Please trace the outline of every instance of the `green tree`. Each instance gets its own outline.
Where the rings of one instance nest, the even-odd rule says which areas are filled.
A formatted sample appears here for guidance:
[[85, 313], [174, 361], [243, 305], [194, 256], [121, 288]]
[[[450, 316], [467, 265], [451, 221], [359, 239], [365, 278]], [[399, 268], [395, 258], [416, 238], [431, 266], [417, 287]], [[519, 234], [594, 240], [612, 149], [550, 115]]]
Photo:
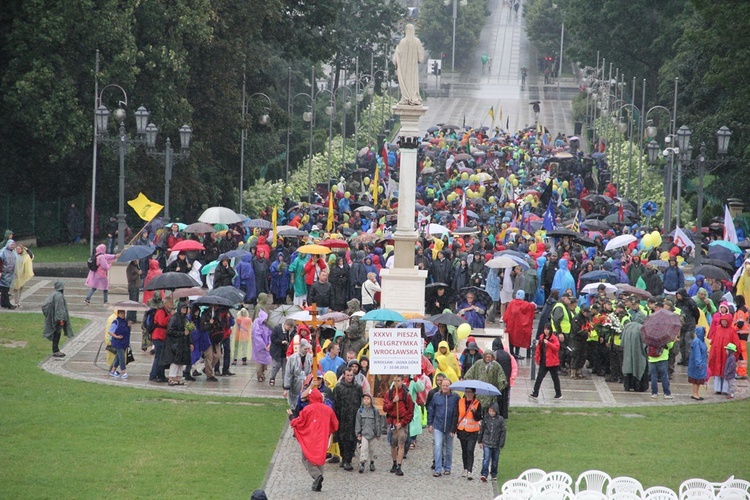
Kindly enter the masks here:
[[[439, 58], [441, 53], [446, 53], [445, 63], [449, 69], [452, 55], [453, 31], [453, 0], [425, 0], [420, 5], [418, 36], [430, 53], [432, 58]], [[455, 43], [455, 66], [459, 69], [469, 66], [477, 48], [481, 32], [487, 17], [487, 0], [467, 0], [459, 1], [456, 20]]]

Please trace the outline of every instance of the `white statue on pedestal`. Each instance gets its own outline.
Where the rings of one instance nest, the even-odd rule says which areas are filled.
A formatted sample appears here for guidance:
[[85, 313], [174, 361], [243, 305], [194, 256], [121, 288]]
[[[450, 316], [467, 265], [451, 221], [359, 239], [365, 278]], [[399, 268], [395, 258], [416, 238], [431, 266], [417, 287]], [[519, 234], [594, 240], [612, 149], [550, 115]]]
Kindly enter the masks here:
[[392, 61], [395, 66], [398, 79], [401, 97], [398, 105], [406, 105], [421, 106], [422, 100], [419, 91], [419, 77], [418, 64], [424, 62], [425, 55], [423, 46], [420, 41], [415, 35], [415, 29], [413, 24], [407, 24], [405, 28], [405, 36], [399, 43], [392, 57]]

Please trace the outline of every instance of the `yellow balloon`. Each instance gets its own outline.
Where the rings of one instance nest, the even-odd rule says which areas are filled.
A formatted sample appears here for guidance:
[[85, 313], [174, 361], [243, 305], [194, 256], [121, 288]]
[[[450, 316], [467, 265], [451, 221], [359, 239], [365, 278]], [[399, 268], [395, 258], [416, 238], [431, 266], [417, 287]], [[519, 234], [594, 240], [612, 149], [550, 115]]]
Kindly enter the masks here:
[[658, 231], [654, 231], [651, 233], [653, 244], [656, 247], [660, 246], [662, 242], [662, 238], [659, 232]]
[[469, 179], [469, 176], [467, 172], [463, 172], [461, 175], [461, 179], [464, 180], [464, 181]]
[[490, 196], [488, 200], [490, 204], [491, 203], [495, 203], [496, 200], [494, 196]]
[[344, 194], [345, 198], [349, 198], [351, 195], [352, 194], [348, 191], [347, 190]]
[[651, 248], [654, 246], [653, 243], [653, 239], [651, 234], [648, 234], [644, 235], [641, 241], [641, 242], [645, 248]]
[[471, 189], [467, 189], [466, 192], [466, 196], [470, 198], [473, 196], [473, 191]]
[[562, 184], [562, 186], [564, 189], [568, 189], [569, 185], [569, 182], [568, 181], [564, 181]]
[[669, 252], [665, 251], [660, 254], [660, 260], [667, 261], [669, 261], [668, 260], [670, 256]]
[[508, 178], [511, 181], [515, 179], [515, 174], [510, 174]]
[[564, 193], [564, 189], [562, 188], [558, 188], [557, 193], [558, 191], [558, 194], [562, 195]]
[[451, 202], [455, 200], [457, 195], [455, 194], [457, 193], [450, 193], [447, 197], [447, 201]]
[[472, 174], [469, 176], [469, 180], [473, 182], [476, 182], [477, 178], [478, 177], [474, 174]]
[[486, 191], [486, 186], [480, 186], [479, 191], [479, 192], [482, 196]]
[[292, 189], [291, 186], [286, 186], [285, 188], [285, 192], [286, 194], [290, 194], [292, 193]]
[[335, 193], [336, 192], [338, 191], [338, 186], [335, 184], [331, 186], [331, 191]]
[[383, 186], [378, 186], [378, 192], [382, 194], [384, 190]]
[[502, 177], [499, 178], [499, 183], [501, 186], [505, 184], [506, 182], [506, 178]]
[[512, 183], [514, 187], [518, 186], [519, 182], [518, 179], [514, 179], [516, 178], [512, 179]]
[[548, 178], [546, 180], [545, 178], [545, 183], [548, 184], [552, 181], [550, 180], [552, 179]]
[[525, 202], [530, 203], [531, 203], [533, 198], [532, 195], [527, 195], [524, 199]]
[[464, 323], [460, 325], [459, 325], [456, 330], [459, 340], [461, 340], [465, 339], [470, 336], [471, 332], [471, 327], [468, 323]]
[[365, 186], [369, 185], [371, 181], [369, 177], [364, 177], [363, 181], [365, 185]]
[[509, 206], [509, 208], [515, 208], [515, 203], [511, 203], [507, 206]]

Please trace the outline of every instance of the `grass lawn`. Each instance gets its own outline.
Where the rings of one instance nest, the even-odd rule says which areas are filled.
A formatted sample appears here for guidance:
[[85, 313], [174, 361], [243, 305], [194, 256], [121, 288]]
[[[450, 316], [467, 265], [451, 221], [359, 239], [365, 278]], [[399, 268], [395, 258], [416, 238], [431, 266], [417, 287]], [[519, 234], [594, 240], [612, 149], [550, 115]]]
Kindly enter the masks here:
[[676, 490], [685, 479], [696, 477], [714, 481], [723, 481], [733, 474], [742, 479], [750, 479], [750, 469], [743, 458], [747, 449], [747, 416], [750, 409], [750, 400], [712, 404], [600, 409], [566, 409], [544, 410], [529, 408], [511, 408], [506, 445], [500, 455], [499, 478], [500, 484], [530, 468], [540, 468], [547, 471], [562, 470], [571, 475], [575, 481], [581, 472], [591, 469], [603, 470], [612, 476], [629, 476], [640, 480], [645, 488], [661, 484]]
[[32, 248], [34, 256], [34, 261], [40, 263], [49, 263], [66, 262], [64, 263], [76, 262], [85, 263], [89, 256], [89, 248], [88, 244], [74, 244], [72, 245], [62, 245], [48, 246]]
[[[77, 381], [51, 375], [37, 366], [50, 352], [50, 342], [41, 336], [43, 316], [35, 314], [2, 314], [0, 320], [0, 488], [5, 498], [128, 498], [151, 497], [176, 498], [248, 498], [251, 492], [260, 486], [286, 419], [284, 401], [175, 395], [170, 393], [122, 388]], [[27, 341], [26, 347], [7, 348], [8, 340]], [[80, 331], [83, 320], [74, 320], [74, 330]]]

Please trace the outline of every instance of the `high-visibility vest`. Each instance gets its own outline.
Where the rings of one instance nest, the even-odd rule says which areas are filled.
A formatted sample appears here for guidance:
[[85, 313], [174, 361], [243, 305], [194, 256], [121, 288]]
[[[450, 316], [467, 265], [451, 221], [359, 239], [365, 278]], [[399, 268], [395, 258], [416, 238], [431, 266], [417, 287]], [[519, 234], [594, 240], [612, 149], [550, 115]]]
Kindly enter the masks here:
[[479, 401], [474, 399], [467, 409], [466, 401], [466, 397], [459, 399], [459, 421], [457, 429], [467, 432], [480, 432], [480, 422], [474, 419], [474, 412], [478, 409]]
[[[554, 315], [554, 310], [558, 308], [562, 308], [563, 312], [563, 316], [559, 324], [561, 332], [556, 332], [557, 333], [569, 334], [571, 330], [571, 326], [572, 314], [564, 303], [559, 302], [554, 305], [552, 312], [552, 315]], [[552, 321], [554, 331], [555, 325]]]

